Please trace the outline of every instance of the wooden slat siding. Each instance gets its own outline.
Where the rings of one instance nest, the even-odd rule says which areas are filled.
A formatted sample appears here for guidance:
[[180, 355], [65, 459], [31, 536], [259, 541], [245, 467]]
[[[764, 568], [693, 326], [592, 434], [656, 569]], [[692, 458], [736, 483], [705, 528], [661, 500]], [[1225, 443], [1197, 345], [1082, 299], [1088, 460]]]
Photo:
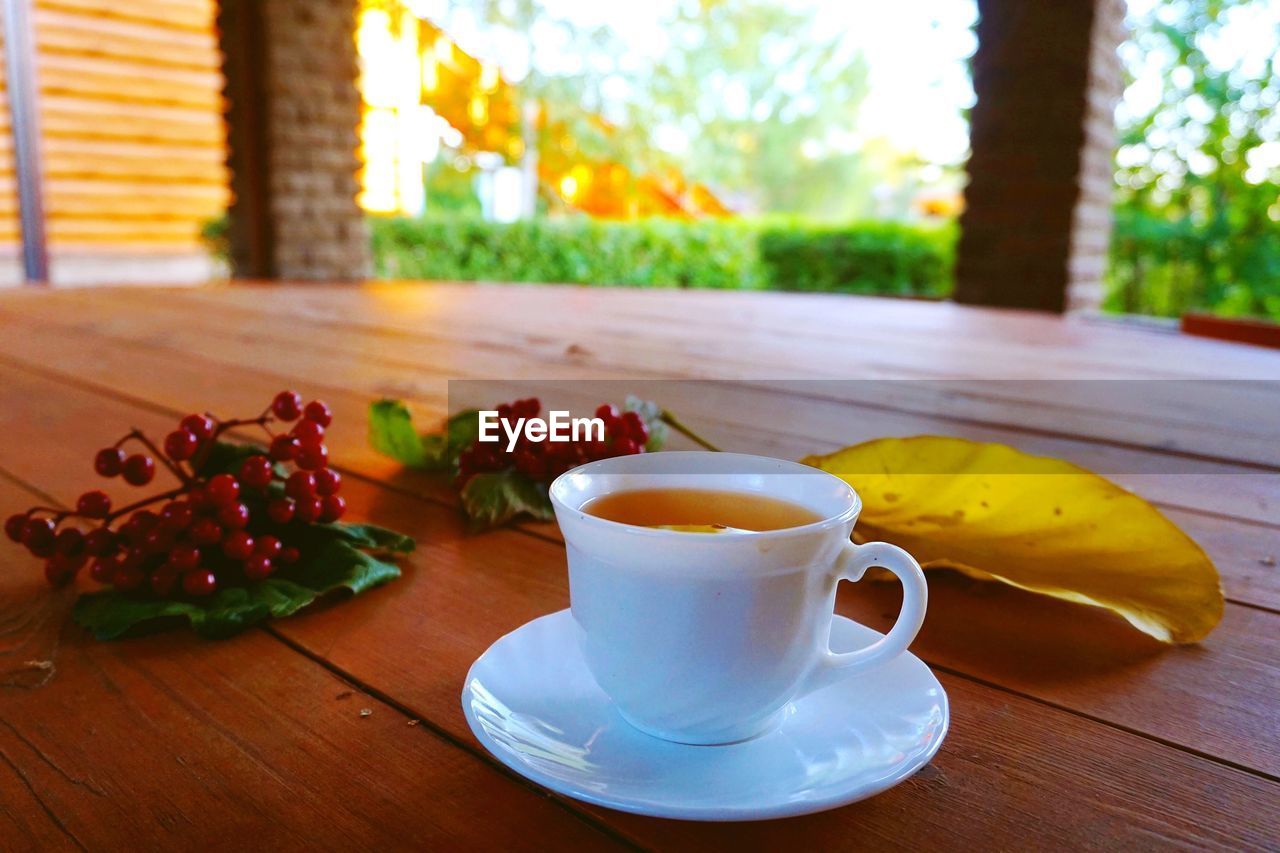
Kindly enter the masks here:
[[5, 47], [2, 34], [0, 34], [0, 255], [20, 252], [20, 220], [12, 136], [10, 106], [7, 94], [7, 75], [3, 70], [5, 66]]
[[[620, 846], [570, 813], [424, 727], [409, 727], [406, 715], [319, 667], [266, 632], [250, 631], [230, 643], [210, 643], [182, 633], [100, 644], [64, 620], [76, 589], [51, 592], [40, 576], [38, 563], [5, 539], [0, 552], [8, 567], [0, 576], [0, 770], [0, 846], [7, 851], [64, 849], [187, 849], [195, 839], [223, 839], [230, 823], [255, 825], [255, 844], [280, 849], [359, 847], [480, 848], [492, 844], [518, 847], [530, 834], [554, 829], [593, 850]], [[44, 500], [6, 480], [0, 480], [0, 506], [13, 507]], [[468, 816], [499, 799], [504, 805], [481, 824]]]
[[[287, 371], [330, 389], [362, 389], [371, 395], [394, 394], [424, 404], [419, 415], [426, 420], [442, 412], [445, 386], [439, 378], [496, 375], [471, 364], [471, 354], [484, 358], [483, 346], [448, 345], [417, 353], [412, 339], [400, 336], [394, 349], [379, 345], [375, 336], [361, 330], [316, 328], [304, 336], [294, 334], [302, 319], [283, 329], [268, 315], [239, 310], [229, 319], [222, 307], [194, 310], [188, 304], [215, 305], [198, 291], [173, 294], [131, 290], [104, 307], [92, 294], [62, 294], [63, 302], [99, 306], [92, 311], [68, 312], [48, 302], [31, 306], [27, 316], [74, 324], [77, 331], [101, 331], [127, 341], [141, 328], [163, 328], [163, 334], [148, 334], [148, 344], [187, 354], [199, 354], [246, 369], [271, 365], [269, 372]], [[1160, 452], [1100, 445], [1073, 437], [1042, 436], [1000, 426], [985, 427], [951, 423], [934, 416], [853, 407], [820, 400], [793, 407], [789, 396], [749, 388], [726, 387], [724, 404], [709, 395], [690, 400], [682, 412], [730, 447], [790, 457], [833, 450], [852, 442], [878, 436], [942, 432], [1013, 443], [1029, 451], [1061, 456], [1107, 471], [1130, 472], [1164, 462], [1170, 471], [1184, 470], [1183, 459], [1162, 457]], [[1126, 473], [1115, 477], [1155, 500], [1172, 506], [1203, 510], [1228, 508], [1244, 518], [1275, 521], [1269, 508], [1280, 502], [1280, 482], [1265, 473], [1223, 464], [1195, 462], [1195, 474], [1150, 475]], [[528, 355], [512, 366], [512, 375], [528, 377], [582, 377], [591, 373], [580, 368], [565, 369]], [[755, 425], [745, 426], [737, 415], [742, 411], [758, 412]], [[323, 357], [335, 351], [349, 353], [339, 363], [325, 363]], [[1216, 420], [1205, 424], [1206, 437], [1217, 434]], [[536, 392], [536, 387], [518, 387], [519, 394]], [[509, 359], [510, 355], [500, 351], [487, 356]], [[262, 299], [271, 299], [277, 292], [265, 290]], [[771, 417], [786, 410], [788, 418]], [[645, 369], [650, 377], [662, 372]]]
[[139, 22], [200, 34], [207, 33], [212, 16], [212, 5], [215, 0], [130, 0], [124, 3], [117, 0], [37, 0], [38, 8], [73, 12], [83, 14], [89, 17]]
[[[35, 34], [48, 235], [51, 251], [126, 254], [203, 253], [201, 226], [224, 211], [228, 202], [220, 58], [213, 26], [214, 0], [34, 0], [33, 23]], [[0, 246], [15, 246], [20, 238], [11, 150], [6, 127], [0, 143]]]
[[42, 98], [43, 128], [47, 135], [129, 140], [150, 139], [167, 143], [188, 143], [212, 146], [221, 144], [224, 136], [222, 118], [205, 110], [174, 106], [89, 100], [73, 95], [46, 93]]
[[34, 10], [33, 18], [39, 33], [39, 44], [43, 52], [106, 57], [170, 68], [192, 70], [204, 73], [220, 64], [219, 52], [206, 33], [147, 23], [109, 18], [101, 15], [90, 17], [81, 12], [73, 12], [41, 5]]
[[[934, 576], [936, 617], [916, 647], [921, 655], [982, 681], [1015, 685], [1027, 695], [1198, 750], [1206, 747], [1235, 763], [1280, 776], [1280, 744], [1268, 745], [1266, 734], [1275, 727], [1267, 699], [1280, 691], [1280, 664], [1267, 660], [1269, 635], [1280, 634], [1280, 615], [1232, 605], [1222, 626], [1201, 648], [1165, 650], [1106, 612], [1048, 601], [1003, 588], [966, 582], [943, 574]], [[187, 339], [170, 351], [161, 343], [180, 324], [133, 314], [133, 337], [146, 337], [148, 346], [124, 351], [122, 340], [85, 347], [86, 334], [49, 329], [26, 338], [30, 373], [0, 367], [0, 377], [23, 400], [48, 383], [40, 377], [48, 364], [64, 365], [66, 381], [92, 382], [97, 394], [133, 396], [168, 408], [168, 418], [136, 413], [130, 422], [163, 430], [190, 404], [192, 387], [199, 387], [201, 400], [222, 411], [236, 411], [270, 397], [281, 386], [298, 379], [297, 341], [309, 336], [290, 324], [289, 338], [266, 342], [279, 354], [275, 366], [293, 374], [293, 379], [256, 370], [249, 363], [227, 363], [192, 354]], [[384, 520], [420, 535], [426, 548], [463, 548], [468, 563], [493, 564], [503, 559], [477, 543], [508, 541], [521, 566], [553, 566], [552, 587], [563, 590], [562, 557], [558, 543], [538, 540], [525, 544], [500, 531], [472, 543], [449, 544], [452, 526], [426, 526], [422, 509], [402, 501], [379, 509]], [[323, 393], [338, 417], [328, 437], [335, 458], [345, 469], [373, 477], [389, 477], [396, 469], [371, 454], [366, 445], [364, 415], [369, 397]], [[76, 394], [68, 394], [22, 416], [42, 424], [56, 445], [90, 454], [97, 438], [77, 434]], [[865, 587], [840, 599], [846, 613], [875, 627], [887, 627], [896, 587]], [[35, 482], [55, 482], [61, 469], [59, 459], [0, 453], [0, 464]], [[379, 631], [388, 633], [387, 620], [399, 622], [407, 644], [421, 627], [422, 604], [409, 595], [381, 608]], [[327, 345], [323, 355], [303, 352], [304, 357], [336, 370], [340, 362], [376, 377], [382, 370]], [[1251, 543], [1234, 539], [1223, 543], [1224, 572], [1241, 569], [1241, 558], [1268, 541], [1264, 534]], [[419, 481], [441, 501], [440, 480], [398, 474], [397, 487], [412, 489]], [[1189, 698], [1185, 691], [1214, 700], [1191, 721], [1185, 713]], [[347, 628], [343, 648], [377, 644], [355, 627]], [[492, 600], [492, 590], [460, 588], [458, 600]], [[110, 311], [99, 293], [87, 295], [104, 310], [66, 312], [101, 317]], [[317, 649], [335, 649], [331, 636], [315, 636], [307, 645]], [[236, 321], [237, 335], [245, 344], [260, 337]], [[423, 381], [443, 382], [431, 365], [422, 365]], [[227, 354], [244, 352], [230, 337], [219, 348]], [[447, 588], [465, 582], [449, 575], [432, 582]], [[83, 304], [84, 298], [60, 293], [54, 301]], [[1035, 677], [1037, 672], [1056, 673], [1049, 683]], [[956, 632], [966, 632], [967, 644], [953, 641]], [[1060, 626], [1051, 632], [1036, 628], [1040, 624]], [[50, 300], [25, 300], [34, 306]], [[22, 352], [22, 344], [5, 352]], [[308, 383], [308, 393], [321, 393]]]
[[[929, 770], [871, 801], [816, 816], [761, 825], [702, 826], [632, 817], [570, 803], [642, 844], [678, 848], [730, 843], [756, 849], [788, 840], [827, 850], [845, 845], [915, 849], [944, 842], [957, 846], [1082, 846], [1102, 839], [1138, 843], [1156, 836], [1190, 846], [1261, 845], [1277, 831], [1277, 814], [1267, 806], [1280, 792], [1273, 781], [963, 677], [941, 673], [955, 712], [947, 746]], [[403, 580], [338, 607], [326, 608], [279, 623], [271, 629], [375, 690], [395, 696], [399, 705], [470, 744], [456, 696], [465, 666], [495, 637], [527, 619], [567, 603], [562, 551], [556, 546], [506, 531], [466, 538], [458, 518], [388, 495], [381, 487], [348, 480], [353, 518], [369, 517], [400, 526], [419, 537], [422, 549], [411, 557]], [[172, 420], [146, 409], [57, 383], [40, 382], [38, 399], [9, 371], [0, 383], [0, 413], [27, 401], [23, 417], [0, 425], [16, 448], [37, 434], [77, 459], [95, 445], [82, 423], [128, 420], [150, 430]], [[65, 464], [35, 460], [0, 445], [0, 468], [16, 462], [51, 490], [76, 478]], [[215, 682], [208, 690], [226, 689], [207, 674], [212, 665], [186, 657], [186, 640], [147, 659], [148, 664]], [[413, 818], [432, 819], [446, 805], [427, 799]], [[325, 786], [330, 770], [303, 768], [316, 773], [312, 784]], [[132, 640], [120, 650], [121, 658], [139, 654]], [[468, 800], [453, 807], [481, 815]], [[203, 689], [191, 701], [196, 708], [206, 701]], [[506, 799], [487, 807], [506, 810]], [[384, 640], [370, 643], [369, 631]]]

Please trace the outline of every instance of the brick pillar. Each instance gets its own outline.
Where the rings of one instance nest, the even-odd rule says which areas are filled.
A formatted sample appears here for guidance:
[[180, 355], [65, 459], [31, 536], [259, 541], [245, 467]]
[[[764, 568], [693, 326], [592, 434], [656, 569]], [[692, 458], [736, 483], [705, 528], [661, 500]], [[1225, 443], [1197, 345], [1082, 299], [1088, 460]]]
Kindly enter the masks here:
[[356, 0], [222, 0], [218, 21], [227, 83], [228, 160], [234, 199], [229, 212], [229, 236], [233, 268], [237, 276], [325, 281], [363, 278], [370, 270], [370, 252], [364, 215], [357, 205], [358, 132], [361, 110], [355, 40]]
[[978, 49], [972, 63], [977, 102], [971, 113], [971, 151], [957, 263], [957, 302], [1060, 311], [1099, 303], [1111, 222], [1114, 109], [1122, 90], [1122, 68], [1116, 51], [1123, 37], [1123, 0], [979, 0]]

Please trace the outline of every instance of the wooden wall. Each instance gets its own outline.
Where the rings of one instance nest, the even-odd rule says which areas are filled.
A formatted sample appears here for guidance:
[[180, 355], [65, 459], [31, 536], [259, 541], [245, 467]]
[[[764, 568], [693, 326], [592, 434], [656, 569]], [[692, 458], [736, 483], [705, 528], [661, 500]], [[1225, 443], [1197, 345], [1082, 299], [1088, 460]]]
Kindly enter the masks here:
[[[32, 0], [48, 237], [56, 278], [59, 259], [78, 255], [128, 257], [204, 253], [199, 236], [202, 224], [225, 210], [228, 200], [220, 54], [214, 24], [216, 0]], [[0, 143], [0, 243], [16, 244], [19, 239], [9, 113], [4, 103]]]

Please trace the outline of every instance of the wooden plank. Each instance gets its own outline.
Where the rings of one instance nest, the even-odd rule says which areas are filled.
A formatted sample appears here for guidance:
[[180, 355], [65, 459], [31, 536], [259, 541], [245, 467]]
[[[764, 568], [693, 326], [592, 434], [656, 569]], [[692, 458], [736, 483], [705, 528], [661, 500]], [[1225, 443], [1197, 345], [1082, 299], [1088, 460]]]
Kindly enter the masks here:
[[207, 33], [214, 24], [214, 0], [132, 0], [128, 3], [120, 3], [115, 0], [35, 0], [38, 9], [62, 10], [92, 17], [142, 22], [169, 28], [179, 28], [201, 33]]
[[[1222, 626], [1199, 647], [1161, 648], [1105, 612], [1047, 600], [999, 587], [958, 582], [943, 575], [934, 577], [929, 625], [915, 647], [924, 658], [986, 683], [1010, 684], [1029, 697], [1265, 773], [1280, 775], [1280, 746], [1268, 735], [1275, 730], [1280, 664], [1274, 654], [1275, 637], [1280, 635], [1280, 615], [1232, 606]], [[366, 683], [382, 686], [434, 720], [457, 711], [457, 682], [422, 670], [421, 648], [458, 677], [489, 641], [535, 616], [564, 606], [568, 598], [560, 544], [508, 530], [464, 538], [457, 514], [350, 480], [344, 492], [356, 512], [415, 535], [421, 543], [415, 566], [397, 596], [366, 605], [358, 600], [331, 617], [321, 613], [278, 629]], [[65, 458], [88, 458], [104, 437], [85, 434], [86, 421], [128, 423], [162, 433], [175, 419], [0, 365], [0, 431], [13, 435], [40, 433], [63, 454], [27, 454], [20, 441], [0, 450], [0, 467], [34, 483], [84, 482], [67, 472]], [[855, 595], [841, 597], [841, 611], [881, 627], [893, 612], [895, 586], [861, 585]], [[252, 376], [234, 373], [242, 399], [236, 409], [254, 408], [272, 392], [255, 388]], [[335, 406], [334, 448], [339, 432], [363, 431]], [[144, 372], [158, 388], [163, 368], [148, 366]]]
[[130, 103], [83, 96], [73, 93], [60, 94], [44, 93], [41, 98], [41, 127], [46, 136], [75, 136], [84, 138], [154, 139], [161, 142], [219, 144], [224, 140], [225, 134], [221, 113], [204, 108], [185, 108], [170, 104]]
[[[1063, 457], [1106, 473], [1148, 497], [1167, 504], [1267, 521], [1280, 501], [1280, 482], [1263, 472], [1198, 462], [1191, 466], [1179, 458], [1065, 438], [1022, 433], [1019, 429], [954, 423], [918, 415], [869, 410], [818, 400], [797, 401], [749, 387], [723, 385], [663, 401], [732, 449], [792, 458], [833, 450], [853, 442], [881, 436], [939, 433], [1010, 443], [1028, 451]], [[125, 340], [156, 323], [165, 329], [163, 339], [149, 335], [149, 342], [249, 367], [272, 363], [298, 377], [336, 387], [360, 389], [375, 396], [391, 393], [441, 409], [445, 376], [493, 375], [500, 363], [511, 364], [512, 376], [569, 377], [591, 376], [590, 370], [566, 369], [517, 354], [518, 346], [488, 354], [484, 374], [470, 361], [471, 352], [486, 357], [482, 346], [459, 350], [443, 364], [434, 357], [450, 349], [447, 343], [421, 351], [398, 335], [392, 357], [378, 355], [389, 350], [375, 333], [356, 331], [357, 341], [348, 345], [352, 331], [332, 325], [300, 337], [291, 332], [307, 321], [291, 320], [290, 329], [284, 331], [271, 315], [242, 310], [229, 319], [197, 291], [174, 295], [136, 290], [88, 314], [34, 306], [44, 316], [81, 315], [80, 330], [103, 332]], [[513, 396], [546, 391], [545, 383], [511, 384]], [[605, 389], [595, 385], [577, 405], [594, 406]], [[336, 350], [348, 354], [335, 366], [316, 356]], [[635, 383], [620, 383], [616, 395], [641, 388]], [[194, 313], [181, 302], [191, 300], [209, 308]], [[680, 393], [678, 385], [651, 392], [668, 396]], [[706, 373], [716, 371], [716, 364], [703, 364]], [[152, 312], [156, 320], [147, 320], [141, 312]], [[635, 367], [653, 375], [641, 361]], [[64, 298], [96, 300], [69, 294]]]
[[59, 219], [50, 221], [48, 227], [50, 249], [60, 249], [69, 244], [87, 244], [100, 243], [106, 246], [135, 241], [153, 243], [165, 242], [174, 246], [197, 247], [201, 245], [199, 222], [131, 222], [127, 221], [109, 222], [90, 220], [75, 220]]
[[[408, 726], [409, 717], [337, 677], [263, 631], [251, 631], [229, 642], [207, 642], [183, 632], [103, 644], [66, 622], [75, 590], [49, 591], [36, 561], [6, 539], [0, 545], [7, 570], [0, 574], [0, 682], [4, 711], [0, 723], [0, 826], [5, 849], [184, 849], [196, 838], [230, 847], [315, 848], [523, 846], [529, 837], [553, 837], [594, 850], [616, 847], [608, 836], [424, 726]], [[0, 480], [0, 505], [10, 508], [38, 500], [8, 481]]]
[[[1102, 438], [1168, 450], [1177, 449], [1271, 462], [1280, 461], [1276, 411], [1280, 406], [1280, 359], [1267, 355], [1276, 372], [1257, 374], [1271, 380], [1237, 383], [1201, 380], [1120, 382], [958, 381], [943, 373], [939, 382], [886, 382], [862, 379], [871, 372], [860, 360], [869, 345], [892, 345], [875, 339], [874, 313], [867, 309], [857, 315], [868, 328], [854, 331], [860, 346], [851, 349], [844, 340], [832, 339], [809, 361], [795, 355], [785, 363], [801, 366], [810, 376], [802, 384], [786, 383], [786, 392], [851, 402], [889, 403], [894, 408], [959, 419], [998, 418], [1043, 431]], [[651, 376], [734, 378], [758, 381], [762, 373], [738, 373], [738, 363], [749, 362], [767, 372], [769, 360], [758, 355], [762, 343], [779, 337], [779, 326], [762, 318], [759, 328], [748, 337], [733, 329], [721, 354], [700, 353], [678, 361], [672, 355], [684, 353], [687, 339], [726, 337], [719, 323], [688, 330], [667, 322], [668, 343], [656, 344], [631, 334], [623, 336], [572, 329], [575, 316], [543, 326], [535, 322], [508, 328], [501, 318], [478, 323], [464, 321], [465, 303], [451, 301], [452, 288], [444, 286], [443, 306], [435, 306], [438, 287], [418, 287], [391, 296], [379, 288], [343, 316], [316, 311], [318, 322], [340, 325], [346, 332], [356, 323], [371, 331], [394, 330], [403, 348], [419, 343], [475, 348], [517, 345], [549, 366], [597, 367], [612, 370], [641, 364]], [[398, 307], [391, 317], [412, 316], [425, 291], [437, 315], [415, 323], [365, 317], [392, 303]], [[185, 298], [215, 302], [222, 311], [232, 299], [253, 311], [241, 292], [234, 290], [226, 296], [194, 291]], [[1035, 351], [1017, 342], [1005, 344], [1000, 361], [1020, 363]], [[833, 365], [847, 379], [837, 382], [814, 381]], [[1075, 357], [1062, 358], [1054, 369], [1075, 368]], [[502, 293], [501, 300], [520, 299], [518, 286]], [[279, 291], [269, 291], [261, 297], [272, 302], [283, 297]], [[1019, 326], [1013, 323], [1003, 336], [1016, 340]], [[306, 314], [307, 294], [299, 291], [297, 302]], [[1225, 409], [1236, 415], [1226, 424], [1220, 414]], [[1185, 353], [1169, 352], [1169, 359], [1190, 359]], [[1197, 362], [1220, 355], [1206, 351]], [[943, 331], [931, 330], [928, 337], [947, 336]], [[902, 347], [915, 348], [916, 341], [904, 341]], [[791, 296], [802, 304], [808, 296]]]
[[[424, 425], [443, 415], [445, 402], [441, 385], [422, 369], [401, 379], [393, 377], [381, 363], [367, 364], [364, 352], [350, 353], [336, 337], [318, 332], [293, 335], [284, 349], [267, 341], [279, 324], [272, 316], [257, 319], [234, 316], [235, 336], [219, 336], [206, 319], [218, 316], [214, 311], [159, 313], [143, 324], [141, 310], [119, 293], [105, 305], [101, 297], [75, 301], [70, 309], [59, 294], [57, 300], [31, 300], [22, 314], [0, 312], [0, 327], [13, 331], [0, 339], [23, 344], [7, 347], [0, 343], [0, 351], [35, 366], [62, 365], [70, 376], [159, 401], [177, 410], [187, 405], [190, 387], [205, 387], [211, 405], [227, 410], [243, 404], [244, 381], [251, 380], [263, 394], [300, 376], [356, 426], [331, 434], [331, 442], [349, 467], [377, 480], [393, 475], [395, 467], [368, 449], [363, 429], [363, 407], [375, 396], [390, 394], [421, 400], [417, 414]], [[1206, 547], [1223, 574], [1228, 596], [1241, 602], [1280, 610], [1280, 571], [1267, 564], [1275, 549], [1276, 529], [1172, 508], [1165, 511]], [[66, 347], [62, 339], [93, 340], [116, 312], [130, 320], [133, 335], [90, 347]], [[732, 446], [795, 456], [816, 449], [816, 439], [806, 438], [785, 448], [748, 434]], [[430, 478], [400, 476], [399, 487], [439, 500], [450, 500], [451, 494]], [[204, 357], [197, 358], [198, 341], [169, 339], [173, 328], [190, 326], [209, 344]], [[539, 388], [513, 383], [511, 397], [537, 392]], [[340, 359], [318, 357], [318, 353], [343, 353]], [[319, 342], [314, 351], [305, 344], [311, 338]], [[16, 334], [22, 328], [39, 334]], [[134, 369], [146, 363], [147, 372]], [[299, 326], [290, 324], [291, 336]]]
[[[1023, 312], [971, 308], [959, 305], [839, 295], [560, 286], [381, 282], [361, 287], [318, 292], [304, 288], [231, 288], [225, 301], [246, 304], [286, 301], [297, 314], [416, 333], [455, 322], [471, 334], [497, 343], [528, 338], [578, 343], [592, 362], [628, 357], [633, 346], [653, 355], [643, 360], [651, 369], [701, 361], [717, 366], [720, 378], [979, 378], [983, 379], [1250, 378], [1273, 380], [1280, 371], [1280, 354], [1249, 347], [1130, 328], [1119, 328]], [[473, 320], [476, 305], [501, 304], [504, 310], [489, 312], [483, 323]]]
[[138, 101], [156, 104], [174, 104], [217, 111], [221, 109], [221, 76], [218, 72], [181, 69], [167, 69], [160, 75], [148, 64], [93, 57], [45, 53], [36, 58], [41, 93], [69, 93], [120, 101]]
[[[931, 769], [901, 787], [866, 803], [811, 818], [759, 826], [703, 826], [635, 818], [595, 809], [596, 815], [646, 845], [690, 845], [714, 840], [744, 842], [786, 831], [790, 839], [830, 847], [858, 838], [915, 848], [946, 833], [952, 844], [1071, 844], [1103, 837], [1136, 840], [1154, 832], [1183, 844], [1255, 843], [1276, 832], [1277, 815], [1265, 805], [1280, 792], [1276, 783], [963, 679], [943, 675], [956, 710], [951, 738]], [[556, 546], [506, 531], [482, 537], [463, 537], [457, 520], [355, 482], [347, 490], [359, 512], [374, 511], [381, 522], [402, 524], [420, 536], [423, 547], [403, 581], [347, 604], [278, 624], [277, 629], [305, 646], [323, 636], [335, 664], [357, 663], [371, 683], [459, 737], [467, 737], [457, 699], [458, 681], [470, 660], [491, 640], [528, 618], [566, 603], [562, 556]], [[160, 417], [47, 382], [38, 396], [5, 372], [0, 411], [13, 411], [16, 400], [28, 400], [20, 420], [0, 424], [11, 448], [33, 427], [62, 454], [77, 458], [95, 444], [82, 425], [126, 419], [148, 426]], [[151, 656], [167, 675], [189, 672], [207, 686], [191, 699], [194, 707], [204, 707], [206, 695], [228, 692], [204, 662], [182, 658], [180, 648]], [[0, 465], [36, 465], [51, 484], [67, 466], [22, 458], [0, 447]], [[482, 808], [468, 801], [452, 807], [459, 820], [475, 825]], [[298, 691], [269, 661], [260, 665], [287, 694]], [[328, 784], [326, 771], [300, 767], [295, 777]], [[239, 673], [251, 651], [230, 653], [226, 668]], [[392, 746], [382, 739], [369, 753], [372, 766]], [[139, 689], [129, 680], [120, 693], [133, 697]], [[202, 649], [231, 649], [232, 644], [203, 644]], [[119, 750], [119, 741], [97, 741], [107, 749]], [[446, 808], [434, 801], [427, 815]], [[904, 812], [920, 819], [902, 822]]]
[[73, 55], [85, 55], [143, 63], [164, 68], [182, 68], [203, 71], [218, 71], [222, 62], [211, 20], [204, 33], [167, 26], [117, 19], [37, 6], [32, 16], [38, 50], [47, 53], [55, 52]]

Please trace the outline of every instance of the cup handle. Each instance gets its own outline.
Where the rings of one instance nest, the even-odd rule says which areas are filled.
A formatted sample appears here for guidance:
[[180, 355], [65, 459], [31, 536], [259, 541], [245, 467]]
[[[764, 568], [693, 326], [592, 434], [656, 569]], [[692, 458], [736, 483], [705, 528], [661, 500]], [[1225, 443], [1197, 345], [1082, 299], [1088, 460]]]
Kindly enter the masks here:
[[833, 588], [842, 580], [859, 581], [869, 567], [886, 568], [897, 576], [903, 586], [903, 601], [898, 618], [889, 633], [868, 647], [846, 653], [834, 653], [824, 645], [815, 668], [804, 685], [803, 692], [811, 692], [855, 674], [868, 671], [896, 657], [906, 650], [917, 634], [923, 622], [927, 604], [927, 583], [918, 562], [906, 551], [889, 543], [877, 542], [857, 545], [847, 541], [829, 577]]

